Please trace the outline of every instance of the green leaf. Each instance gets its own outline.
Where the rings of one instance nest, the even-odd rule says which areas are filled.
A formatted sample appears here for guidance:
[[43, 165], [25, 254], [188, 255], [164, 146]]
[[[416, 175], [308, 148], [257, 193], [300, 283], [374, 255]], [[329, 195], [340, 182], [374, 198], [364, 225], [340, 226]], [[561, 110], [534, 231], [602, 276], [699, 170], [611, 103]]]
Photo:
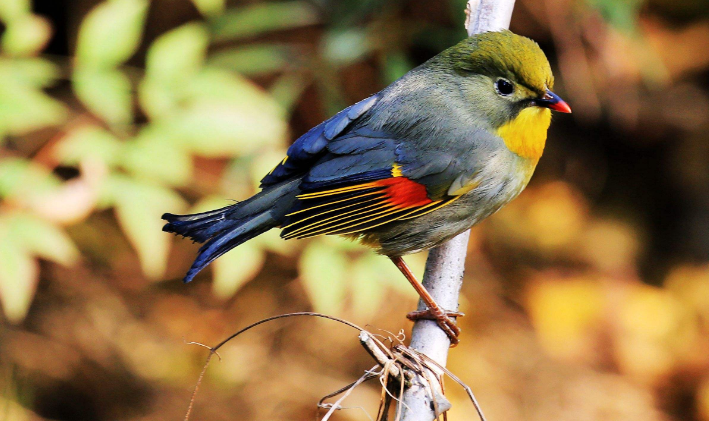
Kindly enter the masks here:
[[143, 272], [149, 279], [160, 279], [165, 272], [171, 237], [162, 231], [163, 222], [160, 218], [164, 212], [178, 212], [185, 208], [185, 202], [173, 191], [159, 186], [130, 179], [126, 177], [116, 175], [109, 179], [109, 187], [115, 208], [117, 217], [121, 227], [138, 254]]
[[54, 225], [38, 217], [28, 214], [15, 215], [8, 221], [12, 234], [12, 238], [16, 239], [17, 245], [23, 248], [33, 255], [67, 266], [74, 264], [79, 257], [79, 253], [71, 240], [66, 233]]
[[17, 197], [46, 192], [54, 189], [60, 185], [60, 181], [45, 168], [33, 162], [19, 158], [5, 158], [0, 161], [0, 198]]
[[139, 98], [141, 106], [152, 119], [158, 119], [166, 116], [175, 111], [179, 103], [188, 98], [185, 88], [202, 68], [206, 55], [209, 42], [208, 34], [202, 24], [193, 23], [181, 26], [161, 36], [149, 48], [146, 59], [146, 77], [141, 84], [139, 90]]
[[380, 307], [384, 297], [386, 289], [381, 280], [381, 273], [377, 270], [380, 266], [373, 263], [375, 259], [389, 260], [381, 256], [369, 255], [359, 259], [355, 262], [351, 271], [352, 279], [350, 286], [352, 293], [352, 312], [359, 318], [363, 319], [372, 317]]
[[251, 156], [248, 163], [248, 170], [245, 171], [243, 162], [235, 161], [233, 169], [230, 167], [224, 176], [229, 178], [229, 180], [236, 179], [240, 175], [249, 175], [252, 182], [253, 190], [259, 191], [260, 187], [260, 180], [280, 163], [286, 155], [287, 148], [283, 147], [273, 147], [263, 151], [259, 151]]
[[269, 251], [283, 255], [292, 255], [297, 243], [296, 241], [287, 241], [280, 237], [280, 229], [272, 229], [250, 241]]
[[322, 48], [322, 55], [329, 61], [340, 66], [347, 65], [359, 60], [371, 51], [371, 45], [365, 32], [359, 29], [342, 30], [332, 31], [325, 36]]
[[139, 46], [148, 7], [148, 0], [113, 0], [103, 2], [91, 10], [82, 23], [79, 30], [76, 53], [76, 61], [78, 65], [88, 66], [96, 68], [109, 68], [117, 66], [128, 60], [135, 52]]
[[[359, 319], [368, 319], [375, 315], [384, 300], [387, 290], [393, 289], [399, 294], [412, 299], [418, 298], [417, 294], [394, 264], [388, 258], [374, 254], [370, 252], [366, 252], [354, 262], [350, 271], [351, 277], [349, 284], [352, 294], [352, 311]], [[422, 274], [425, 263], [424, 253], [412, 256], [407, 256], [407, 262], [419, 279]]]
[[[419, 296], [403, 275], [389, 259], [385, 258], [378, 258], [376, 261], [372, 260], [370, 264], [376, 270], [379, 275], [379, 279], [382, 284], [392, 288], [401, 294], [414, 298]], [[406, 262], [419, 281], [421, 281], [424, 273], [426, 261], [427, 253], [418, 253], [405, 256]], [[371, 256], [375, 258], [380, 256]]]
[[[359, 316], [369, 317], [373, 315], [379, 306], [386, 290], [392, 288], [406, 297], [415, 298], [417, 294], [394, 264], [388, 258], [370, 253], [366, 253], [355, 262], [353, 272], [352, 288], [353, 310]], [[413, 259], [407, 256], [407, 262], [414, 272], [420, 277], [423, 272], [421, 265], [421, 259]]]
[[254, 106], [248, 107], [240, 106], [229, 103], [211, 102], [196, 102], [192, 107], [177, 114], [170, 123], [182, 142], [185, 148], [198, 155], [213, 157], [226, 157], [237, 156], [252, 152], [259, 148], [264, 146], [277, 144], [284, 141], [287, 125], [282, 119], [266, 113]]
[[78, 67], [73, 75], [73, 87], [77, 96], [88, 109], [110, 125], [122, 125], [129, 124], [132, 120], [132, 105], [131, 84], [129, 79], [123, 72], [113, 69], [95, 69]]
[[226, 5], [226, 0], [192, 0], [196, 7], [203, 16], [207, 17], [219, 15], [223, 13]]
[[47, 87], [53, 85], [60, 76], [61, 73], [58, 66], [47, 60], [34, 57], [29, 58], [20, 58], [6, 59], [0, 58], [0, 80], [5, 81], [2, 83], [13, 84], [18, 84], [38, 88]]
[[401, 77], [414, 67], [413, 64], [402, 51], [395, 51], [386, 55], [383, 72], [385, 81], [388, 85]]
[[186, 96], [192, 100], [180, 110], [172, 115], [165, 122], [173, 131], [175, 138], [181, 142], [188, 151], [207, 156], [234, 156], [254, 151], [261, 147], [284, 144], [286, 138], [287, 126], [283, 111], [274, 100], [258, 87], [246, 79], [222, 70], [212, 69], [203, 69], [185, 89]]
[[632, 32], [637, 30], [637, 23], [640, 10], [645, 0], [587, 0], [588, 4], [599, 11], [606, 21], [619, 30], [627, 32]]
[[11, 234], [6, 220], [0, 220], [0, 268], [0, 300], [4, 313], [9, 321], [13, 323], [19, 323], [26, 315], [35, 292], [39, 271], [37, 263], [26, 250], [18, 246]]
[[111, 133], [102, 128], [97, 126], [88, 125], [78, 127], [73, 129], [63, 137], [54, 150], [54, 154], [62, 163], [70, 165], [77, 165], [82, 161], [88, 159], [96, 159], [110, 166], [114, 166], [120, 159], [123, 147], [123, 143]]
[[0, 3], [0, 18], [3, 22], [8, 23], [12, 21], [23, 17], [31, 13], [31, 7], [30, 0], [2, 0]]
[[11, 382], [8, 390], [10, 393], [5, 392], [4, 396], [0, 396], [0, 408], [2, 408], [2, 415], [4, 420], [19, 421], [31, 421], [34, 416], [35, 418], [34, 412], [26, 408], [21, 404], [17, 402], [17, 398], [13, 396], [14, 392], [12, 389], [14, 387]]
[[239, 246], [222, 256], [213, 263], [214, 277], [213, 290], [216, 296], [223, 299], [229, 298], [235, 294], [244, 284], [254, 278], [260, 271], [263, 266], [265, 259], [265, 253], [254, 243], [250, 241]]
[[21, 84], [0, 80], [0, 140], [7, 135], [21, 135], [42, 128], [62, 123], [66, 119], [67, 111], [63, 104], [51, 98], [39, 90]]
[[3, 53], [10, 56], [30, 56], [39, 53], [44, 47], [50, 38], [52, 30], [49, 21], [39, 16], [29, 14], [20, 18], [14, 19], [8, 23], [5, 31], [2, 36], [2, 43]]
[[141, 82], [138, 89], [140, 106], [147, 116], [152, 120], [157, 120], [168, 115], [173, 112], [178, 105], [178, 96], [174, 89], [170, 89], [158, 80], [150, 78], [144, 78]]
[[338, 251], [319, 242], [311, 242], [300, 257], [299, 266], [300, 278], [315, 310], [326, 314], [335, 315], [340, 314], [345, 296], [346, 286], [348, 279], [349, 269], [345, 255]]
[[311, 5], [302, 1], [289, 1], [291, 2], [261, 3], [239, 8], [233, 8], [213, 21], [211, 29], [216, 41], [231, 40], [246, 37], [252, 37], [267, 32], [317, 24], [319, 20], [317, 10]]
[[309, 84], [309, 79], [298, 73], [286, 73], [279, 78], [270, 86], [270, 93], [277, 103], [285, 110], [290, 113]]
[[121, 158], [121, 164], [125, 169], [139, 177], [156, 182], [163, 183], [173, 186], [181, 186], [188, 183], [192, 175], [192, 160], [186, 151], [174, 140], [178, 135], [173, 132], [173, 128], [163, 125], [152, 124], [142, 129], [138, 136], [124, 145], [124, 152]]
[[263, 89], [248, 79], [232, 72], [214, 68], [206, 68], [195, 76], [184, 89], [189, 98], [196, 100], [214, 100], [227, 102], [238, 106], [259, 108], [265, 114], [284, 117], [284, 111]]
[[184, 83], [197, 73], [203, 65], [209, 43], [209, 39], [207, 31], [201, 23], [189, 23], [181, 26], [166, 33], [158, 38], [149, 48], [146, 59], [146, 76], [155, 79], [168, 86], [174, 86]]
[[293, 65], [293, 62], [296, 56], [291, 48], [285, 45], [269, 44], [255, 44], [218, 52], [211, 56], [208, 63], [209, 65], [223, 68], [249, 76], [266, 74], [276, 72]]

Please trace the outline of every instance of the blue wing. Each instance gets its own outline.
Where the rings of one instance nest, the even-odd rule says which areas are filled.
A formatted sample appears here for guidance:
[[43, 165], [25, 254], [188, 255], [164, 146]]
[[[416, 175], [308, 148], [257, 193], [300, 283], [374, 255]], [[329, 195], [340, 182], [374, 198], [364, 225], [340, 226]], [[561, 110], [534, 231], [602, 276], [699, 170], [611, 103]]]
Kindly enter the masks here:
[[375, 105], [380, 98], [380, 94], [375, 94], [341, 111], [334, 116], [315, 127], [296, 140], [289, 148], [286, 157], [267, 175], [261, 181], [261, 188], [273, 185], [296, 176], [305, 174], [311, 167], [326, 151], [327, 145], [346, 130], [353, 122], [362, 116]]

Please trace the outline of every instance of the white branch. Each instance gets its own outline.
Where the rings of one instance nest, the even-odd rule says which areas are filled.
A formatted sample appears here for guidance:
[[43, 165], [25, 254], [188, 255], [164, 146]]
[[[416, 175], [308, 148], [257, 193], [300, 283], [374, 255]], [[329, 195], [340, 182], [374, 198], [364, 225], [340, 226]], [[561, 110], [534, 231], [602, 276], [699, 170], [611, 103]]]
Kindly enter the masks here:
[[[466, 231], [430, 252], [427, 262], [423, 284], [440, 306], [447, 310], [457, 310], [464, 269], [465, 259], [470, 232]], [[469, 35], [482, 32], [499, 30], [508, 28], [510, 22], [515, 0], [469, 0], [467, 7], [466, 29]], [[437, 326], [436, 322], [427, 320], [418, 320], [413, 327], [411, 347], [423, 353], [445, 367], [450, 343], [446, 334]], [[425, 390], [426, 380], [418, 379], [404, 394], [404, 408], [401, 421], [430, 421], [435, 419], [430, 393]], [[451, 405], [435, 390], [435, 399], [439, 409], [448, 409]], [[426, 308], [424, 303], [420, 301], [417, 309], [422, 310]]]
[[469, 35], [483, 32], [496, 31], [509, 28], [515, 0], [470, 0], [467, 2], [465, 27]]

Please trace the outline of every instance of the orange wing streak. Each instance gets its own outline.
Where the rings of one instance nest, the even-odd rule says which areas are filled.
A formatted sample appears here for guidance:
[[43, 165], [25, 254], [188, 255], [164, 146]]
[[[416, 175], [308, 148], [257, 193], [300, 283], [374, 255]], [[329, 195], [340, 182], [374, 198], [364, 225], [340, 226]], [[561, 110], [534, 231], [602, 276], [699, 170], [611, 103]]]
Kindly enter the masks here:
[[427, 205], [433, 202], [428, 196], [425, 186], [409, 179], [405, 177], [394, 177], [377, 181], [370, 183], [385, 188], [386, 201], [395, 208], [404, 209]]

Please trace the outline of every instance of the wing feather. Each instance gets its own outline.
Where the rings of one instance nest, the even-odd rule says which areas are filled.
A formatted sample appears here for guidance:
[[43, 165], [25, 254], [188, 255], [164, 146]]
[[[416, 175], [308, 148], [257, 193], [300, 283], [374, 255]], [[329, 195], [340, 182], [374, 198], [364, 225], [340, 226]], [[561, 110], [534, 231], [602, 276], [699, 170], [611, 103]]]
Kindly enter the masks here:
[[[390, 177], [347, 185], [341, 180], [334, 184], [325, 184], [331, 188], [311, 186], [311, 189], [299, 195], [297, 208], [289, 214], [281, 234], [282, 238], [304, 238], [327, 234], [347, 234], [360, 233], [379, 226], [402, 219], [409, 219], [435, 210], [453, 201], [457, 197], [435, 200], [427, 198], [425, 186], [400, 175], [400, 169], [395, 165], [390, 171]], [[365, 174], [359, 174], [352, 178], [359, 180], [366, 180], [372, 177]]]

